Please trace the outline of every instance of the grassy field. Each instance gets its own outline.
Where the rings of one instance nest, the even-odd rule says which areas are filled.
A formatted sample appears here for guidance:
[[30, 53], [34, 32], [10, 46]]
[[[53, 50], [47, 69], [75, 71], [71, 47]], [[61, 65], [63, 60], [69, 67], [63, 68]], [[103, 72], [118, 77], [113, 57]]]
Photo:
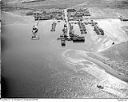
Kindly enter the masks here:
[[[126, 75], [124, 76], [128, 77], [128, 56], [127, 56], [128, 54], [126, 48], [127, 50], [127, 44], [128, 42], [127, 42], [125, 43], [124, 43], [117, 45], [116, 46], [109, 49], [103, 52], [102, 51], [102, 56], [100, 56], [97, 54], [92, 53], [88, 53], [88, 55], [96, 59], [109, 66], [113, 69], [121, 74]], [[124, 50], [121, 50], [121, 48], [124, 48]], [[120, 46], [122, 47], [119, 47]]]
[[[125, 9], [123, 8], [127, 9], [128, 7], [128, 1], [126, 0], [36, 0], [37, 2], [22, 3], [18, 1], [20, 0], [3, 0], [3, 3], [6, 4], [16, 5], [17, 6], [21, 6], [21, 5], [26, 7], [30, 7], [43, 8], [53, 8], [51, 7], [58, 8], [65, 8], [75, 6], [77, 5], [81, 6], [92, 7], [96, 7], [109, 8], [107, 7], [112, 8], [118, 8]], [[83, 5], [78, 5], [80, 4], [81, 4]]]
[[109, 60], [104, 61], [105, 63], [109, 65], [114, 69], [126, 75], [128, 75], [128, 41], [126, 42], [124, 42], [120, 44], [114, 46], [108, 49], [103, 52], [102, 51], [102, 55], [109, 58]]
[[114, 46], [110, 48], [103, 52], [102, 51], [103, 55], [104, 55], [114, 60], [115, 60], [119, 61], [120, 59], [123, 60], [128, 60], [128, 41], [126, 42], [124, 42], [120, 44]]
[[19, 0], [8, 0], [5, 2], [4, 2], [5, 0], [3, 2], [4, 5], [2, 5], [2, 10], [4, 11], [8, 11], [9, 13], [9, 11], [18, 14], [16, 13], [20, 14], [19, 13], [24, 15], [30, 12], [33, 12], [35, 10], [44, 9], [59, 8], [61, 9], [73, 7], [78, 8], [89, 8], [89, 10], [91, 13], [92, 17], [97, 18], [114, 18], [119, 16], [123, 16], [128, 17], [128, 11], [127, 13], [128, 5], [128, 1], [126, 0], [40, 0], [40, 2], [37, 0], [39, 2], [35, 2], [23, 3], [19, 2]]

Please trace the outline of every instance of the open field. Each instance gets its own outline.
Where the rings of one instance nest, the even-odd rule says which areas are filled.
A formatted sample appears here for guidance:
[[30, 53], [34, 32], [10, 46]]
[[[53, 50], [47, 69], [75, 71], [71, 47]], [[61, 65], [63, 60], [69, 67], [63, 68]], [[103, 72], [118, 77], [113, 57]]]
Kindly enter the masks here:
[[90, 13], [91, 13], [91, 18], [97, 19], [114, 18], [118, 18], [119, 16], [128, 17], [128, 15], [127, 8], [128, 10], [127, 1], [125, 0], [117, 0], [115, 4], [115, 0], [108, 0], [110, 1], [106, 0], [65, 0], [67, 1], [63, 0], [47, 0], [38, 2], [22, 3], [17, 1], [19, 0], [14, 0], [14, 2], [12, 1], [10, 1], [6, 3], [2, 6], [2, 9], [3, 11], [12, 12], [16, 14], [22, 15], [26, 15], [31, 13], [36, 10], [49, 9], [54, 8], [61, 9], [74, 7], [75, 8], [88, 8]]
[[[33, 7], [37, 7], [37, 8], [42, 6], [43, 7], [54, 7], [52, 8], [56, 7], [54, 8], [58, 7], [57, 8], [61, 7], [59, 8], [66, 7], [64, 8], [75, 6], [75, 7], [78, 6], [94, 7], [110, 8], [119, 8], [123, 9], [125, 8], [127, 9], [128, 8], [127, 4], [128, 6], [128, 1], [126, 0], [115, 0], [117, 1], [113, 0], [40, 0], [40, 3], [39, 1], [38, 3], [39, 0], [34, 0], [37, 1], [37, 2], [33, 2], [25, 3], [22, 5], [29, 7], [29, 6]], [[20, 0], [8, 0], [4, 1], [4, 0], [2, 1], [7, 4], [12, 4], [14, 5], [18, 3], [20, 4], [21, 2], [18, 1]]]

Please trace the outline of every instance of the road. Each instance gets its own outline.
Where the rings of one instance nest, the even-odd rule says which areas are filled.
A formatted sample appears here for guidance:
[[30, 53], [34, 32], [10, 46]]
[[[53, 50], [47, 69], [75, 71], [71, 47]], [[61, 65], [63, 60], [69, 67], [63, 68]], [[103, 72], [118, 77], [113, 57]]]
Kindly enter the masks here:
[[69, 38], [69, 32], [70, 30], [68, 18], [68, 14], [67, 9], [64, 9], [65, 18], [65, 22], [67, 26], [67, 35]]

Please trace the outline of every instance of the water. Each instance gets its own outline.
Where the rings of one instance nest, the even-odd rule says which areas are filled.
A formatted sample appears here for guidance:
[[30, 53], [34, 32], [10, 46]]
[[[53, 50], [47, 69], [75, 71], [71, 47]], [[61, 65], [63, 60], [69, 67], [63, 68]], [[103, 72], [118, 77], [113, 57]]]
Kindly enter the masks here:
[[[56, 32], [50, 32], [53, 21], [43, 21], [39, 23], [39, 31], [38, 33], [40, 37], [40, 40], [31, 40], [32, 33], [31, 32], [33, 24], [34, 23], [30, 23], [26, 24], [22, 23], [8, 24], [3, 26], [2, 39], [2, 78], [4, 84], [2, 89], [5, 88], [4, 92], [4, 97], [42, 97], [46, 98], [50, 97], [57, 98], [70, 98], [95, 97], [93, 98], [100, 97], [116, 97], [112, 95], [104, 92], [100, 92], [100, 90], [95, 87], [98, 82], [96, 78], [93, 77], [89, 74], [85, 72], [82, 73], [76, 72], [70, 68], [74, 68], [74, 66], [70, 66], [70, 65], [66, 63], [62, 55], [62, 54], [65, 50], [70, 48], [75, 49], [84, 50], [86, 44], [78, 43], [80, 44], [74, 44], [71, 42], [66, 42], [67, 46], [65, 47], [61, 47], [60, 41], [57, 40], [57, 39], [61, 33], [62, 35], [63, 22], [57, 24]], [[83, 81], [80, 80], [83, 79]]]

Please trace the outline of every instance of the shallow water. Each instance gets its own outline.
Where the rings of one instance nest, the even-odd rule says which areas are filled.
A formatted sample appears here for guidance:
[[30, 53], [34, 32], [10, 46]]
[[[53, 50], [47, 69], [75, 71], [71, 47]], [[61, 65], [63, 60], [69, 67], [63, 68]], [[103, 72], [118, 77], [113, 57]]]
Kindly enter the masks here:
[[[49, 32], [49, 28], [45, 29], [41, 28], [42, 32], [40, 33], [40, 40], [31, 40], [31, 33], [32, 25], [22, 24], [16, 24], [12, 25], [8, 25], [4, 26], [4, 31], [2, 35], [2, 37], [4, 40], [5, 44], [3, 45], [4, 47], [2, 58], [3, 63], [2, 64], [2, 73], [3, 77], [7, 79], [9, 87], [8, 92], [8, 96], [19, 96], [24, 97], [28, 96], [29, 97], [37, 96], [42, 94], [39, 92], [42, 88], [41, 83], [43, 83], [43, 85], [48, 84], [51, 79], [50, 75], [51, 76], [57, 69], [58, 72], [58, 69], [63, 70], [62, 67], [64, 67], [63, 63], [61, 61], [61, 51], [62, 49], [58, 47], [57, 46], [56, 36], [54, 38], [54, 34], [52, 34]], [[45, 26], [50, 23], [44, 23]], [[54, 44], [56, 44], [56, 48], [54, 48]], [[56, 42], [56, 43], [52, 43], [55, 42]]]
[[85, 43], [78, 43], [66, 42], [66, 47], [61, 47], [60, 41], [57, 40], [57, 39], [61, 33], [62, 35], [63, 22], [57, 24], [56, 32], [50, 32], [53, 21], [49, 21], [43, 21], [39, 23], [39, 30], [38, 35], [40, 36], [40, 40], [31, 40], [31, 36], [32, 36], [31, 32], [33, 24], [33, 23], [26, 24], [20, 23], [11, 24], [3, 26], [3, 30], [2, 37], [3, 41], [2, 46], [2, 77], [4, 81], [4, 89], [6, 86], [4, 97], [42, 97], [47, 98], [45, 97], [58, 98], [86, 98], [91, 97], [95, 98], [100, 97], [98, 98], [103, 98], [103, 96], [106, 98], [112, 98], [116, 96], [114, 96], [110, 94], [105, 92], [101, 92], [96, 86], [97, 85], [99, 81], [91, 75], [89, 73], [83, 72], [77, 72], [73, 70], [74, 66], [70, 66], [70, 65], [66, 63], [62, 55], [65, 50], [70, 48], [80, 50], [84, 50], [90, 48], [91, 44], [89, 45]]
[[[104, 64], [99, 62], [98, 60], [95, 60], [95, 57], [92, 57], [92, 58], [88, 56], [86, 51], [76, 50], [69, 49], [71, 50], [66, 50], [63, 54], [64, 57], [66, 61], [70, 64], [71, 64], [75, 66], [79, 66], [80, 67], [76, 70], [77, 72], [82, 70], [83, 71], [84, 71], [90, 74], [96, 78], [100, 81], [99, 84], [104, 87], [103, 91], [106, 91], [113, 94], [118, 96], [122, 98], [124, 98], [128, 97], [128, 81], [127, 83], [128, 77], [126, 76], [121, 76], [117, 74], [116, 73], [116, 72], [111, 69], [113, 68], [110, 68]], [[90, 63], [85, 63], [88, 62]], [[124, 90], [126, 91], [123, 91]]]

